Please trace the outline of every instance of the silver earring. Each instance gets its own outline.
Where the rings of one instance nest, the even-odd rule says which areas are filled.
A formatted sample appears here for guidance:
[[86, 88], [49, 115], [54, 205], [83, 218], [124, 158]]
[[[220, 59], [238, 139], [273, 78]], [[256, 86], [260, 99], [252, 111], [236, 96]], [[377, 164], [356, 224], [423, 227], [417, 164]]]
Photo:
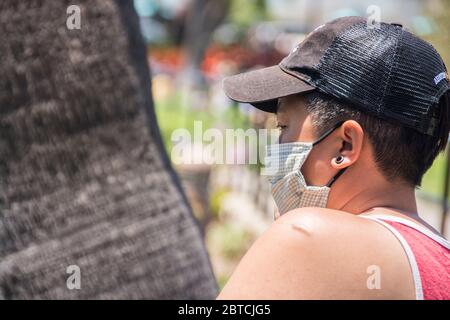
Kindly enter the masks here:
[[335, 164], [340, 164], [344, 161], [344, 157], [340, 155], [340, 156], [337, 157], [335, 161], [337, 163]]

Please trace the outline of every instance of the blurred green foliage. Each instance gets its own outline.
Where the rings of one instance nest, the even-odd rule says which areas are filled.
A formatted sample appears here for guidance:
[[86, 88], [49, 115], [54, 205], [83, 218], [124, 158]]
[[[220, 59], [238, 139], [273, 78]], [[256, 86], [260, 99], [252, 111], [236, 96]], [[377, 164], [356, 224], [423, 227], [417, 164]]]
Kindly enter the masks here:
[[211, 237], [210, 241], [217, 244], [217, 248], [220, 248], [221, 254], [224, 258], [229, 259], [240, 259], [245, 253], [251, 245], [252, 241], [254, 240], [254, 236], [246, 229], [230, 222], [223, 222], [223, 223], [216, 225], [214, 232], [210, 233]]
[[[424, 38], [428, 41], [431, 42], [442, 57], [448, 68], [450, 64], [450, 0], [440, 0], [440, 4], [437, 2], [433, 2], [438, 6], [426, 13], [432, 17], [437, 29], [435, 32]], [[427, 193], [440, 198], [443, 192], [446, 161], [445, 155], [441, 154], [435, 161], [429, 171], [425, 175], [422, 184], [422, 190]]]
[[433, 33], [425, 38], [428, 41], [430, 41], [440, 54], [447, 66], [447, 69], [450, 64], [450, 49], [449, 45], [450, 41], [450, 0], [440, 0], [440, 4], [438, 5], [438, 9], [428, 12], [432, 17], [434, 22], [438, 29]]
[[441, 198], [442, 196], [444, 185], [444, 179], [446, 162], [446, 158], [444, 154], [440, 154], [436, 159], [431, 167], [424, 176], [420, 190], [433, 196], [433, 197], [437, 197]]
[[210, 196], [210, 211], [213, 217], [213, 218], [217, 219], [219, 218], [220, 210], [223, 201], [225, 197], [229, 194], [230, 190], [223, 188], [214, 191]]
[[253, 23], [263, 21], [269, 19], [265, 0], [232, 0], [229, 16], [230, 22], [240, 27], [246, 28], [252, 25]]
[[181, 94], [180, 92], [175, 92], [168, 97], [168, 98], [155, 101], [155, 108], [160, 130], [166, 150], [170, 154], [172, 147], [171, 135], [177, 129], [187, 129], [191, 134], [193, 136], [195, 121], [202, 121], [203, 130], [213, 127], [214, 117], [207, 112], [183, 106]]
[[167, 98], [155, 101], [155, 108], [159, 126], [166, 150], [170, 154], [172, 147], [171, 137], [174, 130], [182, 128], [187, 129], [193, 138], [195, 121], [201, 121], [203, 131], [212, 128], [218, 128], [223, 127], [233, 129], [241, 128], [245, 130], [251, 127], [247, 116], [242, 113], [238, 107], [234, 105], [223, 112], [218, 112], [211, 108], [205, 110], [201, 109], [197, 109], [183, 105], [181, 92], [175, 92]]

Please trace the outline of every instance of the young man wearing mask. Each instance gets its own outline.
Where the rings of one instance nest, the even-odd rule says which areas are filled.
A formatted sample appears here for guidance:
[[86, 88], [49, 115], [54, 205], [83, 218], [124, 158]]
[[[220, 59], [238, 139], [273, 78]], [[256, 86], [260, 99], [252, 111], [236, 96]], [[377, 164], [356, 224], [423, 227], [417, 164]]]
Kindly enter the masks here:
[[415, 36], [398, 24], [381, 23], [378, 28], [370, 28], [362, 17], [345, 17], [330, 22], [316, 29], [276, 66], [233, 76], [224, 80], [224, 90], [232, 100], [250, 103], [263, 111], [277, 113], [278, 125], [281, 131], [279, 145], [269, 146], [266, 163], [268, 176], [280, 216], [247, 252], [221, 293], [218, 299], [450, 299], [450, 243], [418, 216], [414, 190], [439, 152], [445, 149], [450, 128], [450, 86], [444, 62], [431, 45]]

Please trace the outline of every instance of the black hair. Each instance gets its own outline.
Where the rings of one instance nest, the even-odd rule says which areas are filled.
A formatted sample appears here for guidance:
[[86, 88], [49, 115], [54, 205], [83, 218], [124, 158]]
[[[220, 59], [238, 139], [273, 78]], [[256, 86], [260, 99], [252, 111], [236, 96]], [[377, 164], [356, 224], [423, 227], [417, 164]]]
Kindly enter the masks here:
[[398, 180], [414, 186], [420, 186], [423, 175], [430, 167], [437, 155], [446, 148], [450, 127], [450, 90], [443, 94], [438, 103], [433, 106], [438, 119], [437, 128], [434, 135], [427, 135], [409, 127], [364, 113], [345, 103], [317, 91], [313, 91], [305, 95], [307, 111], [311, 116], [316, 132], [319, 136], [340, 121], [355, 120], [360, 124], [372, 145], [374, 154], [374, 160], [377, 166], [387, 179]]

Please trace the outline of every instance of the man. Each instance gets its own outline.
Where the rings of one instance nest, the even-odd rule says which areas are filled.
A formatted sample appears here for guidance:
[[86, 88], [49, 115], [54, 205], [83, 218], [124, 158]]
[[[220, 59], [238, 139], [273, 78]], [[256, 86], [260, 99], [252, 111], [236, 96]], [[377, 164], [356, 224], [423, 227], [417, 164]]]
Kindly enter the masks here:
[[431, 45], [415, 36], [398, 24], [381, 23], [380, 28], [369, 28], [362, 17], [345, 17], [330, 22], [316, 29], [283, 60], [279, 65], [230, 77], [224, 80], [224, 89], [228, 96], [236, 101], [247, 102], [264, 111], [276, 113], [280, 130], [280, 144], [268, 147], [268, 173], [274, 199], [281, 215], [245, 255], [221, 293], [220, 299], [450, 299], [450, 243], [418, 216], [414, 191], [439, 152], [445, 149], [449, 132], [449, 81], [443, 61]]

